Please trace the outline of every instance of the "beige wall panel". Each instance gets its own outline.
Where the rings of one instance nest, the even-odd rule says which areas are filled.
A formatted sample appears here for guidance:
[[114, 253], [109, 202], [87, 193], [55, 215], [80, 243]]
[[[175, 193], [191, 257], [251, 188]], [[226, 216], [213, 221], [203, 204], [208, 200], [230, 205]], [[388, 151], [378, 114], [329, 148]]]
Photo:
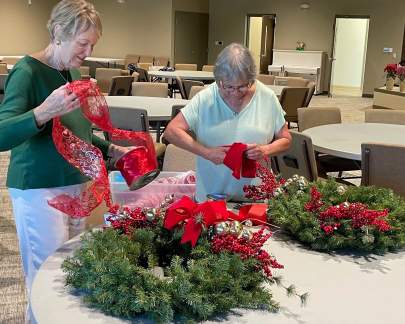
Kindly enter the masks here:
[[24, 55], [41, 49], [47, 45], [49, 41], [49, 35], [46, 26], [52, 7], [59, 1], [53, 0], [33, 0], [30, 6], [27, 1], [19, 0], [0, 0], [0, 55]]
[[[257, 0], [216, 0], [210, 2], [209, 63], [213, 63], [217, 55], [223, 47], [214, 45], [215, 40], [222, 40], [225, 46], [233, 41], [244, 42], [245, 36], [245, 22], [247, 13], [276, 14], [275, 49], [295, 49], [297, 41], [305, 41], [307, 50], [323, 50], [330, 54], [332, 43], [334, 18], [336, 14], [345, 15], [370, 15], [369, 35], [363, 93], [372, 94], [374, 87], [381, 86], [384, 81], [383, 69], [385, 64], [399, 61], [402, 44], [404, 23], [405, 1], [401, 0], [344, 0], [336, 1], [314, 0], [308, 1], [311, 7], [307, 10], [300, 10], [299, 5], [303, 2], [298, 0], [271, 0], [267, 1]], [[392, 47], [398, 58], [393, 58], [391, 54], [383, 54], [383, 47]]]

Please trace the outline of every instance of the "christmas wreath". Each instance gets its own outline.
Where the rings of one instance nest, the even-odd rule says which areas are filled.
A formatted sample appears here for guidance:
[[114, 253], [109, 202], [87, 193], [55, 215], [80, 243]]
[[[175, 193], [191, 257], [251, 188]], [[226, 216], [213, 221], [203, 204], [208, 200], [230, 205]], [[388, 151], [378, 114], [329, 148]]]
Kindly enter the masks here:
[[282, 284], [281, 278], [272, 274], [272, 269], [284, 268], [262, 246], [272, 234], [264, 225], [257, 231], [253, 231], [251, 225], [263, 221], [258, 218], [257, 209], [254, 205], [243, 209], [238, 215], [227, 210], [225, 201], [206, 202], [198, 205], [185, 196], [178, 201], [173, 203], [170, 197], [159, 208], [147, 209], [112, 208], [110, 218], [111, 226], [98, 231], [86, 233], [82, 238], [81, 246], [72, 257], [66, 259], [62, 266], [66, 275], [66, 284], [80, 293], [87, 304], [98, 309], [107, 314], [128, 319], [141, 315], [146, 316], [157, 322], [203, 320], [224, 314], [234, 308], [260, 309], [273, 312], [278, 310], [278, 304], [272, 297], [269, 285], [275, 283], [286, 289], [288, 295], [297, 295], [304, 304], [307, 294], [298, 295], [293, 285], [287, 287]]
[[[271, 191], [268, 206], [268, 220], [281, 228], [298, 240], [316, 250], [325, 250], [352, 249], [380, 254], [398, 249], [404, 246], [405, 240], [405, 201], [388, 189], [362, 186], [352, 186], [346, 187], [331, 180], [309, 183], [303, 178], [296, 175], [289, 179], [278, 182], [271, 175], [272, 182]], [[253, 195], [257, 195], [257, 191], [253, 191]]]

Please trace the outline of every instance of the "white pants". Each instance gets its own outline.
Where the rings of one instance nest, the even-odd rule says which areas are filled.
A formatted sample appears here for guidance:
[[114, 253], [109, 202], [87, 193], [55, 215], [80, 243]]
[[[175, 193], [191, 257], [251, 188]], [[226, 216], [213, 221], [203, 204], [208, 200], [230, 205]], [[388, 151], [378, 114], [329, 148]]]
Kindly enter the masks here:
[[12, 203], [23, 266], [28, 293], [29, 295], [34, 277], [43, 262], [68, 239], [78, 234], [84, 230], [85, 223], [84, 219], [73, 219], [54, 208], [48, 205], [47, 201], [61, 194], [79, 195], [83, 186], [83, 184], [54, 188], [24, 190], [9, 188], [9, 192]]

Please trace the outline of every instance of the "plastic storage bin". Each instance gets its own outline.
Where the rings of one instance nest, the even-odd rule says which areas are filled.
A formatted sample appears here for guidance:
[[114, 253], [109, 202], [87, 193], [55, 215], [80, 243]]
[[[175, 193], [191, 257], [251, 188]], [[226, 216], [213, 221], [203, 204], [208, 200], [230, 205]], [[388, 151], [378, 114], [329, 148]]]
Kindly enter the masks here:
[[[113, 202], [123, 206], [136, 207], [158, 207], [160, 203], [164, 200], [165, 196], [169, 194], [174, 194], [176, 199], [179, 199], [185, 195], [193, 198], [196, 190], [195, 184], [181, 184], [159, 183], [154, 181], [139, 190], [130, 191], [124, 179], [119, 171], [114, 171], [110, 173], [109, 177]], [[166, 172], [162, 171], [156, 179], [178, 176], [184, 172]]]

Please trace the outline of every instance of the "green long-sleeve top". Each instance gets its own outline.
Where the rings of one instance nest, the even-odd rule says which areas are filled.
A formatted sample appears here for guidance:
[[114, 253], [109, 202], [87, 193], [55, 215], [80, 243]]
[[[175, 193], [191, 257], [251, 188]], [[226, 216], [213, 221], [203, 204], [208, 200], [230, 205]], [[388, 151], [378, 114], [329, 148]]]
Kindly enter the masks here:
[[[14, 67], [7, 78], [3, 102], [0, 106], [0, 151], [6, 151], [11, 149], [11, 154], [6, 185], [11, 188], [24, 189], [46, 188], [66, 186], [85, 182], [89, 179], [81, 174], [79, 170], [68, 163], [57, 151], [52, 139], [52, 120], [38, 129], [33, 112], [34, 108], [38, 106], [56, 89], [70, 80], [80, 79], [80, 74], [76, 69], [64, 74], [30, 56], [24, 56]], [[76, 135], [80, 138], [100, 148], [105, 158], [110, 143], [92, 135], [91, 124], [83, 115], [80, 108], [61, 117], [62, 123]]]

